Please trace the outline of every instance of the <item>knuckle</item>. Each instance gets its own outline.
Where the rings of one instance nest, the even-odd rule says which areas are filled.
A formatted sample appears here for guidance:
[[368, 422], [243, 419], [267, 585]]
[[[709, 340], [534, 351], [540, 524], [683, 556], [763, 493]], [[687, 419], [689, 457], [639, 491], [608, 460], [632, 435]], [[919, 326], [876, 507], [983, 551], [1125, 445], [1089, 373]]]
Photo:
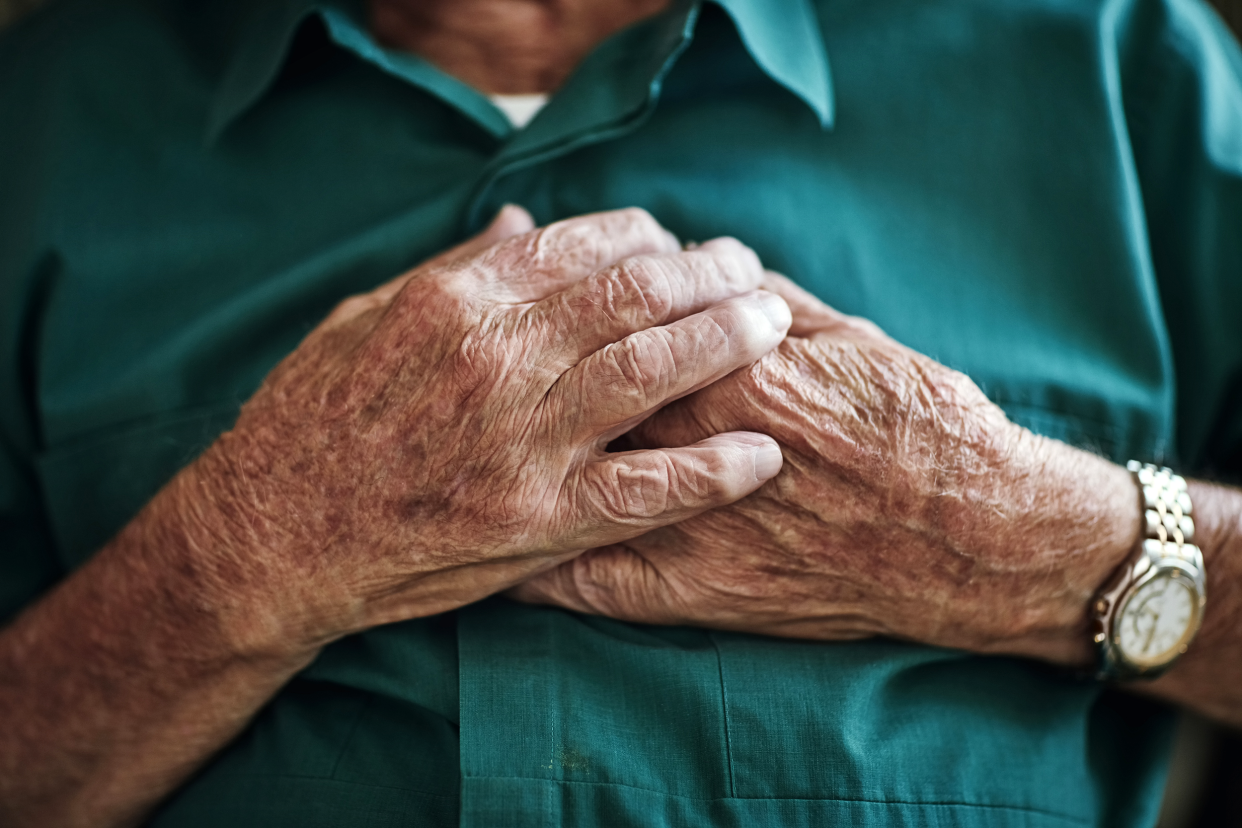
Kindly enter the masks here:
[[622, 619], [647, 612], [650, 599], [659, 594], [657, 575], [650, 563], [623, 546], [615, 545], [592, 550], [575, 559], [569, 572], [571, 583], [567, 590], [572, 592], [579, 605], [589, 611]]
[[574, 218], [552, 224], [534, 234], [529, 249], [533, 262], [536, 266], [550, 268], [590, 268], [607, 257], [612, 246], [610, 235], [598, 223], [585, 218]]
[[958, 409], [971, 409], [981, 406], [991, 406], [986, 396], [974, 381], [965, 374], [927, 359], [920, 367], [924, 381], [933, 391], [935, 399], [940, 406], [951, 406]]
[[604, 557], [591, 551], [572, 561], [566, 575], [567, 584], [563, 588], [563, 592], [572, 596], [579, 608], [588, 611], [606, 613], [615, 607], [609, 587], [613, 580], [614, 573], [607, 567]]
[[647, 210], [639, 207], [630, 207], [615, 211], [623, 229], [627, 229], [639, 237], [644, 238], [658, 239], [664, 236], [665, 230]]
[[706, 315], [698, 329], [698, 336], [711, 348], [738, 348], [742, 350], [750, 350], [750, 346], [757, 341], [759, 328], [762, 323], [761, 314], [744, 303], [731, 302], [717, 312]]
[[[425, 282], [426, 289], [434, 295], [458, 298], [468, 297], [479, 289], [480, 284], [494, 281], [498, 278], [495, 266], [486, 256], [476, 256], [459, 265], [444, 268], [433, 272]], [[406, 291], [413, 296], [417, 296], [418, 291]]]
[[480, 286], [491, 280], [485, 265], [477, 262], [469, 262], [464, 264], [436, 269], [408, 283], [392, 300], [392, 304], [407, 314], [433, 314], [440, 319], [456, 318], [465, 314], [467, 307], [480, 290]]
[[721, 276], [731, 283], [742, 284], [749, 286], [756, 286], [763, 280], [764, 270], [758, 256], [753, 250], [733, 237], [721, 237], [701, 246], [698, 251], [710, 257]]
[[770, 328], [760, 313], [742, 305], [733, 305], [704, 315], [697, 320], [691, 332], [692, 342], [683, 347], [683, 362], [705, 374], [723, 370], [727, 367], [739, 367], [741, 362], [749, 363], [758, 359], [772, 343], [768, 332]]
[[679, 326], [675, 347], [670, 344], [666, 372], [675, 380], [679, 375], [696, 383], [720, 378], [730, 370], [750, 361], [757, 350], [751, 343], [754, 338], [743, 324], [739, 324], [727, 313], [720, 318], [713, 314], [696, 319], [692, 326]]
[[380, 301], [370, 294], [361, 294], [348, 297], [337, 304], [328, 317], [328, 321], [341, 321], [355, 317], [380, 305]]
[[606, 294], [602, 299], [608, 312], [613, 315], [622, 315], [625, 308], [632, 308], [644, 318], [656, 322], [664, 321], [674, 311], [675, 299], [667, 264], [658, 258], [647, 256], [639, 256], [624, 260], [615, 266], [610, 278], [604, 281]]
[[658, 516], [668, 510], [670, 497], [671, 465], [665, 459], [648, 466], [633, 466], [625, 462], [613, 463], [601, 477], [597, 493], [597, 499], [601, 510], [608, 520], [623, 523]]
[[718, 450], [697, 451], [679, 459], [659, 451], [636, 466], [626, 461], [613, 462], [598, 479], [595, 496], [601, 512], [608, 521], [623, 523], [652, 519], [678, 509], [698, 509], [733, 502], [748, 492], [738, 471], [738, 451]]
[[654, 331], [648, 335], [632, 336], [605, 349], [604, 356], [609, 372], [614, 378], [615, 391], [641, 404], [662, 398], [669, 386], [675, 379], [676, 367], [666, 335], [662, 332]]
[[737, 473], [741, 453], [735, 448], [729, 448], [700, 453], [696, 458], [694, 464], [684, 468], [683, 474], [684, 480], [683, 487], [687, 493], [692, 495], [695, 503], [709, 503], [714, 504], [734, 501], [745, 492]]
[[680, 243], [644, 209], [634, 207], [570, 219], [547, 227], [545, 244], [548, 250], [555, 250], [561, 257], [570, 256], [580, 264], [601, 267], [621, 257], [627, 251], [672, 252], [680, 249]]

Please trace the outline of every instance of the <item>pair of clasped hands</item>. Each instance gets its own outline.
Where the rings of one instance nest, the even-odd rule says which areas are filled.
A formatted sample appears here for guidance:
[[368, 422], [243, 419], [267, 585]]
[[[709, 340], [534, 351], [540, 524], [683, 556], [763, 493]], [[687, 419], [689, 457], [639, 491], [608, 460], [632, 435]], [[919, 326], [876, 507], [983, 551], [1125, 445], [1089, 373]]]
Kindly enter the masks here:
[[[624, 210], [575, 218], [537, 229], [524, 209], [506, 206], [483, 234], [365, 295], [348, 298], [270, 375], [229, 432], [198, 462], [197, 475], [211, 481], [216, 536], [226, 536], [242, 591], [255, 596], [282, 637], [313, 647], [375, 625], [444, 612], [507, 590], [512, 597], [644, 623], [687, 624], [797, 637], [842, 639], [885, 634], [971, 647], [975, 619], [1040, 599], [1020, 577], [1004, 538], [964, 550], [959, 538], [971, 535], [969, 496], [944, 498], [946, 482], [981, 497], [1006, 484], [989, 461], [995, 452], [1011, 459], [1019, 433], [968, 379], [892, 341], [869, 322], [840, 314], [763, 266], [754, 252], [733, 238], [713, 239], [687, 249], [644, 211]], [[955, 601], [964, 582], [978, 601]]]

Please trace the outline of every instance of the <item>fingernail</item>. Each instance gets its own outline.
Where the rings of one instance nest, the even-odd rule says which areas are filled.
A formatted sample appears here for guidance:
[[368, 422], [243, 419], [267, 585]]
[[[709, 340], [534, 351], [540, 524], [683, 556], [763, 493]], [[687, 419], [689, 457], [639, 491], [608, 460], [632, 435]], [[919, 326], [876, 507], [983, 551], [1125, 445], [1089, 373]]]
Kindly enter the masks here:
[[755, 473], [757, 478], [761, 480], [767, 480], [776, 476], [782, 468], [783, 462], [783, 455], [778, 445], [773, 441], [767, 441], [756, 447], [754, 454]]
[[774, 328], [781, 331], [788, 330], [792, 323], [792, 315], [786, 302], [779, 295], [766, 291], [761, 291], [757, 294], [761, 299], [763, 311]]

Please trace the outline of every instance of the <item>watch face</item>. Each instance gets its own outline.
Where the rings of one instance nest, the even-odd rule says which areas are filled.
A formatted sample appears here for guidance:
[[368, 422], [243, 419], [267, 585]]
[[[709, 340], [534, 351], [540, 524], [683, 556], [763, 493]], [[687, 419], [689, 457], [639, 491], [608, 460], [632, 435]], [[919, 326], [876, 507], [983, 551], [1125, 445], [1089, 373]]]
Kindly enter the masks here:
[[1162, 665], [1180, 653], [1194, 633], [1198, 597], [1196, 592], [1184, 581], [1170, 574], [1160, 574], [1134, 591], [1118, 615], [1117, 645], [1125, 658], [1139, 668]]

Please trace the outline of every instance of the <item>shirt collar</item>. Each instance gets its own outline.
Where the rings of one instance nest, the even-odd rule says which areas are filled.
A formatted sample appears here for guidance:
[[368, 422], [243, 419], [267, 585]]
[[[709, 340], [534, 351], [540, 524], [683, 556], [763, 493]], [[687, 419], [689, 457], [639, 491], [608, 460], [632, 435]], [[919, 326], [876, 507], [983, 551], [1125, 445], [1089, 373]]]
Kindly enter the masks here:
[[289, 52], [295, 33], [304, 20], [315, 12], [317, 4], [312, 0], [268, 0], [243, 5], [244, 10], [219, 84], [213, 97], [207, 120], [207, 138], [213, 142], [225, 128], [257, 102], [275, 81]]
[[831, 127], [836, 113], [830, 66], [819, 22], [809, 0], [715, 0], [731, 17], [745, 46], [759, 67], [774, 80], [802, 99], [817, 115], [823, 128]]
[[[455, 94], [464, 85], [417, 58], [384, 49], [347, 21], [361, 21], [361, 0], [265, 0], [247, 5], [246, 17], [241, 21], [208, 114], [207, 139], [212, 142], [235, 120], [257, 103], [272, 86], [285, 64], [298, 29], [309, 17], [320, 15], [333, 40], [371, 62], [459, 105], [471, 97]], [[809, 0], [712, 0], [728, 13], [750, 55], [766, 74], [804, 101], [827, 129], [834, 120], [834, 98], [828, 58], [818, 21]], [[494, 133], [503, 134], [510, 129], [499, 112], [468, 112]], [[684, 13], [669, 23], [676, 27], [686, 19]]]

